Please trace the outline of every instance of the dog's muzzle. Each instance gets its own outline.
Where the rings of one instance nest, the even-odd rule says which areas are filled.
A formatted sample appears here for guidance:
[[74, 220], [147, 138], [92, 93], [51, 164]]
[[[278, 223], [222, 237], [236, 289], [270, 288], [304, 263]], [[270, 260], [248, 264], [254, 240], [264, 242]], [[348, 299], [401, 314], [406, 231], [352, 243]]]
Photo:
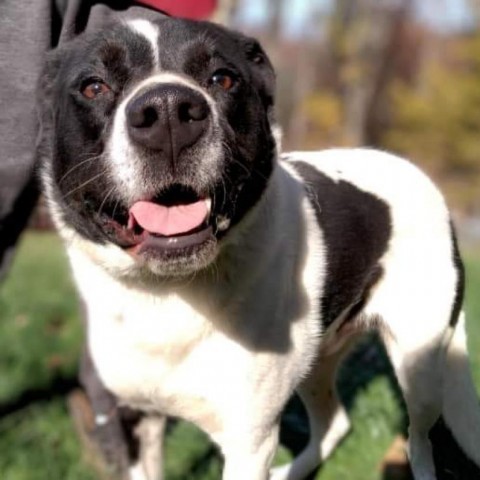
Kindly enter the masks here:
[[136, 151], [138, 171], [142, 173], [137, 180], [139, 193], [146, 182], [159, 185], [157, 190], [151, 188], [149, 193], [140, 193], [125, 205], [120, 216], [115, 209], [108, 216], [108, 205], [103, 205], [104, 214], [100, 220], [102, 227], [116, 243], [136, 257], [140, 256], [152, 260], [164, 261], [189, 257], [215, 245], [214, 220], [212, 216], [212, 185], [199, 185], [195, 178], [198, 158], [203, 158], [202, 142], [211, 135], [214, 117], [207, 98], [199, 91], [180, 83], [161, 83], [142, 88], [125, 105], [125, 132], [129, 143]]

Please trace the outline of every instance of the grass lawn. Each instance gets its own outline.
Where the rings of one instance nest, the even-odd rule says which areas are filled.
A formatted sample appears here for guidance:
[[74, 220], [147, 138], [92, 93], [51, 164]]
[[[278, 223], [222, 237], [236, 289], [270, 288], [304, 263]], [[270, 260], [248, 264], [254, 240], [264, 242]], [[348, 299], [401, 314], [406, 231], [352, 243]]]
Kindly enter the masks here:
[[[75, 294], [62, 248], [57, 238], [49, 233], [29, 233], [24, 238], [10, 276], [0, 289], [0, 480], [95, 480], [94, 475], [83, 461], [78, 442], [66, 410], [64, 393], [74, 382], [78, 355], [83, 334], [81, 329]], [[317, 480], [380, 480], [379, 463], [395, 435], [404, 428], [404, 418], [395, 385], [391, 380], [389, 363], [372, 348], [364, 345], [346, 368], [340, 380], [342, 396], [350, 411], [354, 429], [317, 476]], [[168, 434], [166, 460], [167, 480], [212, 480], [220, 478], [221, 462], [203, 434], [188, 424], [180, 422], [172, 426]], [[470, 351], [476, 385], [480, 391], [480, 297], [478, 293], [480, 282], [480, 256], [479, 252], [466, 255], [468, 280], [467, 307]], [[284, 450], [280, 450], [277, 461], [284, 461], [290, 455]]]

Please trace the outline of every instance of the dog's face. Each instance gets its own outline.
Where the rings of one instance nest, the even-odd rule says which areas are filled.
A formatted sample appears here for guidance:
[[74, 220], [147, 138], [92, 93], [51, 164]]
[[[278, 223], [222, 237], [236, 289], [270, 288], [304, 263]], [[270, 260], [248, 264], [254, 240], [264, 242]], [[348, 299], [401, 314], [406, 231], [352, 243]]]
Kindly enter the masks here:
[[39, 98], [42, 127], [40, 154], [42, 178], [58, 224], [103, 251], [116, 249], [131, 270], [147, 270], [160, 275], [185, 275], [204, 268], [214, 260], [220, 247], [219, 243], [256, 203], [264, 190], [275, 161], [275, 144], [270, 125], [274, 90], [274, 75], [270, 62], [256, 41], [213, 24], [166, 18], [155, 23], [139, 20], [115, 25], [101, 32], [80, 37], [52, 54], [40, 83]]

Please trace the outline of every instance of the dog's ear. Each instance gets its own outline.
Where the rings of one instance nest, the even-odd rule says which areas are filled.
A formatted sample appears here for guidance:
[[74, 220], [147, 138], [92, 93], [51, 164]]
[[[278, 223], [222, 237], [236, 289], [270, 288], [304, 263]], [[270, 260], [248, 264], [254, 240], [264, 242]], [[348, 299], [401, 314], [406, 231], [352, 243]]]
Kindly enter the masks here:
[[267, 111], [271, 111], [273, 108], [275, 95], [276, 81], [275, 71], [267, 55], [257, 40], [253, 38], [242, 36], [243, 37], [241, 41], [243, 50], [249, 63], [252, 74], [252, 80], [254, 85], [261, 97]]

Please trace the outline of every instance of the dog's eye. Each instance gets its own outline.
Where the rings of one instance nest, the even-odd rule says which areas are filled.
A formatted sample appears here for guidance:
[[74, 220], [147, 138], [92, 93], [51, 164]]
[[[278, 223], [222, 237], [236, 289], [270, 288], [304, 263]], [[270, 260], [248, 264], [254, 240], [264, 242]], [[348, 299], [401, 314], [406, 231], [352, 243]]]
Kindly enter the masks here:
[[227, 91], [231, 89], [235, 84], [237, 80], [236, 77], [233, 73], [226, 70], [219, 70], [213, 74], [210, 80], [210, 85], [216, 85]]
[[87, 83], [82, 86], [81, 91], [82, 95], [88, 99], [94, 99], [101, 95], [106, 93], [111, 90], [109, 86], [101, 80], [94, 79], [87, 82]]

